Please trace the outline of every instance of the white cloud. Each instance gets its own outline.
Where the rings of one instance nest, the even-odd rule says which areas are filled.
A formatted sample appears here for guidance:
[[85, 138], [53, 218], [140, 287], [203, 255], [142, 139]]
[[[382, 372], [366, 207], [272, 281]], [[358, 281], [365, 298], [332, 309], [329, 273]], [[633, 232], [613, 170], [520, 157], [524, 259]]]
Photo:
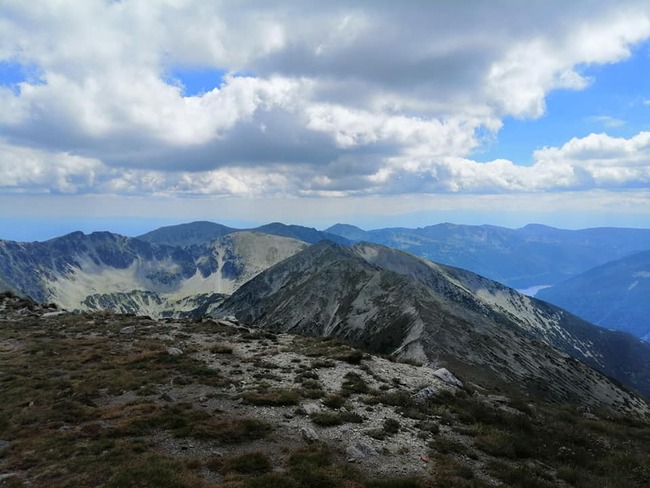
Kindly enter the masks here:
[[104, 165], [99, 161], [72, 155], [65, 153], [53, 154], [34, 149], [18, 147], [0, 143], [0, 189], [22, 192], [28, 190], [39, 192], [83, 193], [91, 190], [95, 185], [97, 176], [105, 171]]
[[[5, 150], [0, 157], [0, 186], [14, 191], [181, 195], [354, 195], [413, 192], [502, 192], [586, 188], [608, 188], [647, 183], [647, 148], [640, 142], [644, 135], [622, 141], [597, 134], [536, 152], [534, 166], [524, 167], [503, 159], [481, 164], [469, 159], [484, 133], [497, 134], [504, 117], [539, 117], [544, 114], [546, 95], [555, 89], [582, 89], [591, 82], [581, 74], [581, 66], [617, 62], [628, 57], [633, 46], [650, 37], [650, 9], [646, 2], [504, 2], [496, 9], [492, 3], [468, 2], [395, 4], [375, 2], [352, 6], [349, 2], [205, 2], [200, 0], [134, 1], [6, 1], [0, 5], [0, 58], [36, 67], [41, 77], [21, 83], [18, 93], [0, 86], [0, 126]], [[210, 68], [227, 72], [222, 84], [197, 96], [186, 96], [168, 76], [178, 66]], [[600, 118], [599, 122], [610, 128], [617, 120]], [[635, 154], [620, 151], [633, 145]]]
[[601, 125], [607, 128], [613, 128], [620, 127], [625, 125], [625, 121], [614, 117], [608, 116], [592, 116], [588, 117], [588, 121], [590, 121]]

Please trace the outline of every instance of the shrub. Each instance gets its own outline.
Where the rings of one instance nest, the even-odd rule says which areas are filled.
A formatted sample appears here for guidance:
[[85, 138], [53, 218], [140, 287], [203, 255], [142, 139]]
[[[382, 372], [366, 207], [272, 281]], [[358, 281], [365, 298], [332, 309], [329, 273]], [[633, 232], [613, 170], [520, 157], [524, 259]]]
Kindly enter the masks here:
[[390, 418], [389, 419], [385, 419], [383, 423], [383, 429], [387, 434], [392, 435], [398, 433], [400, 428], [400, 422], [394, 419]]
[[348, 372], [344, 377], [344, 381], [342, 384], [342, 394], [346, 396], [355, 393], [368, 393], [370, 389], [365, 381], [356, 373], [352, 372]]
[[233, 352], [233, 347], [229, 345], [225, 344], [216, 344], [210, 348], [210, 352], [214, 354], [232, 354]]
[[301, 400], [301, 395], [294, 390], [284, 389], [273, 389], [268, 391], [256, 392], [249, 392], [244, 394], [243, 397], [244, 401], [251, 404], [259, 406], [282, 406], [295, 405]]
[[323, 400], [323, 404], [327, 407], [333, 409], [339, 409], [345, 405], [346, 399], [342, 395], [334, 394], [327, 397]]
[[329, 426], [335, 426], [347, 423], [362, 423], [364, 418], [355, 413], [349, 412], [339, 412], [335, 413], [331, 412], [318, 412], [310, 415], [310, 419], [317, 425], [328, 427]]

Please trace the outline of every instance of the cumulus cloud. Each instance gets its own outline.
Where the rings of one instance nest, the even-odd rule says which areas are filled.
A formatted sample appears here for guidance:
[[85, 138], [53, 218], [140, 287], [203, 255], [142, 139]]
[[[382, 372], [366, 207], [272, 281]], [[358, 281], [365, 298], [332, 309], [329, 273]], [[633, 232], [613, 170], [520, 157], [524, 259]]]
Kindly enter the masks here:
[[[650, 38], [650, 9], [646, 2], [479, 2], [370, 2], [356, 5], [341, 1], [323, 2], [206, 2], [198, 0], [60, 2], [7, 0], [0, 5], [0, 60], [27, 66], [37, 74], [13, 87], [0, 87], [0, 128], [4, 150], [0, 160], [0, 184], [6, 191], [202, 195], [357, 195], [414, 192], [492, 192], [619, 187], [647, 181], [647, 149], [641, 142], [645, 135], [620, 141], [601, 134], [573, 140], [561, 147], [538, 150], [533, 166], [525, 167], [504, 159], [481, 164], [470, 159], [485, 135], [497, 136], [504, 117], [536, 118], [544, 115], [547, 93], [557, 89], [581, 90], [592, 82], [580, 71], [584, 66], [617, 62], [628, 57], [636, 44]], [[212, 69], [226, 75], [204, 93], [188, 97], [172, 74], [178, 68]], [[636, 146], [637, 156], [620, 157], [620, 145]], [[616, 119], [599, 120], [609, 128]]]

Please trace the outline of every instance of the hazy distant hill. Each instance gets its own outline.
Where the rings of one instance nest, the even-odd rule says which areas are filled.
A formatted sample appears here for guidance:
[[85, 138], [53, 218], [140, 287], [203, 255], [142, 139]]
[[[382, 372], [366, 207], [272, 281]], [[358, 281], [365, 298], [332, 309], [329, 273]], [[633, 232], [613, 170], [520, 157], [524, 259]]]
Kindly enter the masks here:
[[222, 236], [244, 230], [297, 239], [309, 243], [313, 243], [325, 240], [330, 240], [343, 244], [350, 244], [348, 240], [338, 235], [319, 231], [315, 229], [296, 225], [288, 225], [277, 222], [250, 229], [237, 229], [210, 222], [201, 221], [184, 224], [163, 227], [137, 237], [137, 239], [156, 244], [186, 247], [194, 245], [206, 244]]
[[604, 327], [625, 331], [650, 341], [650, 251], [645, 251], [616, 261], [610, 262], [581, 274], [571, 279], [539, 292], [538, 297], [566, 309], [587, 320]]
[[280, 236], [289, 237], [301, 240], [305, 242], [312, 243], [328, 240], [346, 245], [350, 244], [349, 240], [336, 234], [325, 231], [319, 231], [313, 228], [295, 225], [288, 225], [277, 222], [266, 224], [250, 230]]
[[144, 241], [156, 244], [176, 246], [188, 246], [202, 244], [206, 243], [238, 230], [216, 223], [205, 221], [198, 221], [189, 223], [163, 227], [139, 236], [137, 238]]
[[325, 230], [356, 242], [363, 241], [372, 242], [400, 249], [433, 261], [466, 269], [519, 289], [542, 285], [550, 285], [558, 283], [594, 267], [639, 251], [650, 249], [650, 229], [599, 228], [579, 230], [563, 230], [532, 223], [518, 230], [486, 225], [478, 226], [460, 225], [445, 223], [415, 229], [401, 228], [389, 228], [366, 231], [350, 225], [337, 224]]
[[323, 241], [264, 271], [241, 287], [217, 310], [217, 314], [234, 315], [240, 320], [273, 330], [312, 335], [339, 337], [367, 350], [403, 358], [410, 358], [460, 371], [492, 387], [513, 388], [530, 393], [548, 395], [563, 401], [581, 397], [585, 392], [604, 401], [601, 379], [568, 357], [566, 353], [650, 395], [650, 345], [627, 334], [601, 329], [546, 303], [528, 297], [495, 282], [463, 270], [437, 265], [396, 250], [372, 244], [360, 244], [350, 248]]

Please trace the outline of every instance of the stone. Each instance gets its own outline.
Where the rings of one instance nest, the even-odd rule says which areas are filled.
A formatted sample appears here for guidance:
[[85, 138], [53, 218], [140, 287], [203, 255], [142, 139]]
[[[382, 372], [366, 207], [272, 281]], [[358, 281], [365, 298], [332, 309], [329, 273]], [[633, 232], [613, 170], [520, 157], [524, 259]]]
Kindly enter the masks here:
[[228, 327], [234, 327], [235, 325], [235, 324], [225, 319], [216, 319], [216, 323], [219, 325], [220, 325]]
[[49, 317], [53, 317], [61, 315], [67, 313], [64, 311], [56, 311], [52, 312], [47, 312], [42, 314], [41, 317], [45, 318]]
[[508, 397], [507, 397], [503, 395], [498, 395], [492, 394], [487, 396], [488, 400], [492, 401], [492, 402], [504, 404], [508, 403], [509, 401]]
[[318, 404], [314, 403], [307, 403], [301, 406], [304, 412], [308, 415], [321, 412], [321, 408]]
[[452, 386], [455, 386], [459, 388], [463, 388], [464, 386], [462, 382], [451, 373], [447, 368], [441, 368], [433, 372], [434, 375], [444, 382]]
[[175, 402], [176, 400], [170, 393], [166, 392], [164, 392], [161, 396], [160, 398], [164, 401], [169, 402]]
[[132, 334], [134, 333], [136, 329], [135, 326], [127, 326], [120, 329], [120, 333], [123, 334]]
[[436, 397], [438, 393], [438, 390], [432, 386], [428, 386], [413, 394], [412, 398], [415, 402], [420, 404], [424, 403], [430, 399]]
[[306, 442], [310, 443], [320, 442], [320, 438], [318, 434], [313, 428], [309, 427], [302, 427], [300, 430], [301, 435]]
[[167, 353], [172, 356], [179, 356], [183, 354], [183, 352], [180, 348], [174, 347], [170, 347], [167, 349]]
[[378, 456], [377, 451], [371, 446], [363, 442], [359, 441], [353, 445], [347, 446], [346, 453], [348, 461], [352, 462], [364, 459], [368, 457], [374, 456]]

